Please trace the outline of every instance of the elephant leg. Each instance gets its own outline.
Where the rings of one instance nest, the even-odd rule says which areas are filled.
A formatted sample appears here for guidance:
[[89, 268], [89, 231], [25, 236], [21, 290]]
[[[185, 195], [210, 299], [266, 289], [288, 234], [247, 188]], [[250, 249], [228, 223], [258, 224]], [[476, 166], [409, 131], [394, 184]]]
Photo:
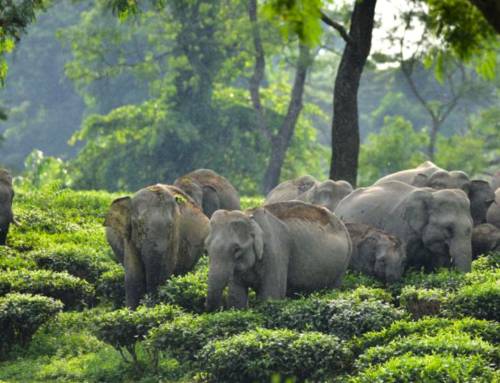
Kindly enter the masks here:
[[0, 232], [0, 245], [2, 246], [6, 245], [6, 241], [8, 232], [8, 229], [1, 229]]
[[248, 287], [244, 286], [238, 281], [234, 280], [230, 282], [228, 289], [228, 305], [230, 308], [243, 309], [247, 308], [248, 302]]
[[125, 277], [125, 285], [126, 305], [134, 310], [139, 304], [140, 300], [146, 292], [146, 283], [144, 269], [141, 261], [139, 258], [138, 253], [134, 246], [127, 242], [125, 245], [125, 255], [124, 259]]

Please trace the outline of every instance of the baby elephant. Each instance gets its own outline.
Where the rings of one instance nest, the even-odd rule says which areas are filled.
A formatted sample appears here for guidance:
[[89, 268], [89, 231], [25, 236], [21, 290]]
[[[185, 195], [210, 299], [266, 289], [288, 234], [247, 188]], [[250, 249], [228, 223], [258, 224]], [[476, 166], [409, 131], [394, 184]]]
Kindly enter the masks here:
[[240, 199], [237, 191], [227, 179], [213, 171], [209, 169], [198, 169], [183, 176], [174, 181], [174, 186], [179, 188], [192, 197], [195, 202], [201, 207], [205, 215], [210, 218], [213, 213], [218, 209], [235, 210], [240, 210]]
[[292, 201], [273, 204], [243, 212], [219, 210], [215, 212], [210, 221], [210, 233], [205, 242], [209, 257], [208, 295], [206, 305], [208, 310], [214, 310], [222, 306], [222, 291], [229, 284], [228, 306], [238, 308], [247, 307], [248, 288], [256, 289], [258, 300], [279, 299], [297, 292], [307, 292], [340, 285], [350, 260], [352, 247], [349, 235], [343, 223], [326, 209], [298, 201]]
[[404, 271], [406, 260], [406, 256], [405, 247], [401, 240], [383, 231], [362, 223], [344, 223], [350, 235], [353, 247], [352, 255], [349, 267], [352, 270], [357, 271], [375, 277], [383, 282], [390, 283], [397, 281], [402, 277]]
[[472, 232], [472, 253], [474, 259], [483, 254], [493, 251], [500, 251], [500, 228], [497, 227], [491, 224], [482, 224], [475, 227]]
[[147, 293], [155, 293], [157, 288], [173, 274], [183, 274], [192, 269], [204, 250], [204, 241], [207, 234], [209, 221], [190, 197], [175, 186], [158, 184], [141, 189], [131, 197], [125, 197], [117, 199], [113, 202], [105, 220], [107, 238], [117, 258], [124, 264], [125, 272], [125, 282], [126, 304], [132, 308], [137, 307], [142, 296]]
[[14, 219], [12, 211], [12, 205], [14, 194], [12, 183], [12, 178], [9, 172], [4, 169], [0, 169], [0, 245], [5, 245], [8, 232], [10, 224], [14, 222]]

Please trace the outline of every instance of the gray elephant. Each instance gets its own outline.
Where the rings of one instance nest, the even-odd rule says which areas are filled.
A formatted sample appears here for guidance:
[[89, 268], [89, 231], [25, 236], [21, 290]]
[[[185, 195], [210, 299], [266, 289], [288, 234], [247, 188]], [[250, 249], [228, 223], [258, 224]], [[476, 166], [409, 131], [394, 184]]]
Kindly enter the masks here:
[[328, 180], [321, 182], [317, 181], [311, 176], [304, 176], [290, 181], [286, 181], [280, 184], [267, 195], [265, 204], [294, 200], [298, 200], [312, 204], [325, 207], [331, 211], [333, 211], [342, 198], [343, 198], [353, 191], [352, 186], [346, 181], [341, 180], [339, 181]]
[[490, 184], [493, 190], [496, 190], [500, 188], [500, 171], [497, 171], [497, 172], [493, 174]]
[[360, 272], [364, 274], [372, 276], [386, 283], [390, 283], [400, 280], [404, 272], [406, 261], [406, 253], [404, 243], [396, 237], [388, 234], [381, 230], [365, 224], [359, 223], [345, 223], [352, 242], [353, 248], [349, 269]]
[[356, 222], [371, 225], [387, 232], [397, 237], [406, 243], [407, 266], [419, 268], [423, 266], [427, 271], [440, 267], [453, 265], [457, 270], [464, 272], [470, 271], [472, 258], [471, 242], [472, 222], [469, 200], [463, 191], [456, 189], [435, 190], [430, 188], [418, 188], [395, 180], [377, 185], [356, 190], [340, 202], [335, 211], [337, 216], [347, 222]]
[[387, 175], [376, 182], [374, 185], [379, 185], [386, 182], [395, 181], [399, 181], [411, 185], [419, 187], [430, 187], [437, 190], [454, 188], [463, 190], [467, 195], [470, 201], [470, 212], [475, 226], [486, 222], [486, 213], [494, 198], [493, 190], [487, 181], [479, 180], [470, 180], [467, 174], [461, 171], [448, 171], [441, 168], [428, 160], [414, 169], [410, 169]]
[[240, 210], [240, 199], [237, 191], [227, 179], [213, 171], [208, 169], [198, 169], [183, 176], [174, 181], [174, 186], [179, 188], [192, 197], [195, 202], [201, 207], [205, 215], [210, 218], [214, 211], [219, 209], [236, 210]]
[[132, 308], [137, 307], [142, 296], [147, 293], [154, 294], [159, 286], [173, 274], [183, 274], [192, 269], [204, 250], [204, 241], [209, 229], [209, 220], [191, 198], [181, 190], [173, 186], [157, 184], [140, 190], [131, 197], [125, 197], [117, 199], [113, 202], [105, 220], [105, 226], [113, 230], [107, 230], [107, 237], [113, 250], [118, 252], [115, 257], [123, 262], [125, 270], [125, 279], [126, 305]]
[[495, 199], [494, 203], [490, 206], [487, 212], [487, 223], [489, 223], [496, 226], [496, 227], [500, 228], [500, 188], [498, 188], [495, 192]]
[[494, 251], [500, 251], [500, 228], [493, 225], [486, 223], [488, 224], [482, 224], [474, 227], [472, 234], [472, 253], [474, 259], [483, 254]]
[[5, 245], [9, 229], [11, 223], [14, 223], [14, 218], [12, 210], [12, 205], [14, 196], [14, 192], [12, 184], [12, 177], [8, 171], [4, 169], [0, 169], [0, 245]]
[[329, 287], [339, 286], [349, 263], [352, 249], [350, 238], [344, 224], [327, 209], [297, 201], [272, 204], [243, 212], [220, 210], [214, 213], [210, 221], [210, 233], [206, 240], [206, 246], [209, 257], [209, 267], [207, 309], [211, 311], [221, 307], [223, 289], [229, 284], [228, 303], [229, 307], [242, 308], [247, 306], [248, 288], [256, 290], [258, 300], [280, 299], [298, 292], [307, 292]]

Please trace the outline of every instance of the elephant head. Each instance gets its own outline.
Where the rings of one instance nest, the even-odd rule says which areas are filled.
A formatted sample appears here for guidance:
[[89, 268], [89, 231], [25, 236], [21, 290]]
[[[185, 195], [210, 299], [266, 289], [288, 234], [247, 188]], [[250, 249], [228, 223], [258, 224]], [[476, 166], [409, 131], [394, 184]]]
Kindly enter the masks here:
[[333, 212], [338, 203], [347, 195], [353, 191], [352, 186], [346, 181], [337, 181], [327, 180], [321, 183], [317, 183], [308, 190], [303, 196], [299, 196], [298, 199], [317, 205], [325, 207]]
[[471, 214], [473, 220], [474, 226], [481, 224], [486, 222], [486, 217], [488, 209], [495, 200], [495, 194], [489, 183], [485, 181], [481, 180], [472, 180], [470, 184], [469, 195]]
[[138, 191], [133, 197], [120, 198], [114, 201], [106, 218], [105, 226], [109, 227], [123, 239], [124, 248], [125, 281], [127, 305], [133, 307], [137, 306], [141, 297], [144, 293], [154, 293], [159, 285], [165, 281], [173, 272], [176, 264], [179, 241], [179, 209], [174, 195], [164, 185], [156, 185]]
[[191, 197], [198, 206], [202, 208], [203, 200], [203, 188], [189, 176], [183, 176], [175, 181], [174, 185], [182, 190]]
[[364, 246], [371, 246], [374, 248], [369, 253], [374, 254], [374, 267], [373, 269], [376, 277], [388, 283], [392, 283], [399, 280], [402, 276], [404, 272], [406, 263], [406, 254], [404, 245], [396, 237], [384, 235], [379, 235], [370, 242], [370, 238], [367, 243], [362, 243], [361, 246], [360, 253], [365, 253]]
[[426, 262], [429, 267], [443, 266], [451, 264], [458, 270], [464, 272], [470, 271], [472, 258], [471, 242], [472, 224], [469, 201], [465, 193], [460, 190], [452, 189], [437, 190], [425, 189], [416, 189], [407, 198], [403, 218], [421, 241], [426, 251], [432, 258]]
[[217, 210], [212, 216], [210, 222], [210, 231], [205, 243], [209, 258], [208, 293], [206, 304], [207, 310], [211, 311], [221, 307], [223, 290], [234, 278], [235, 273], [244, 273], [252, 269], [256, 263], [262, 260], [264, 251], [263, 232], [261, 228], [252, 216], [248, 216], [240, 211]]
[[469, 194], [470, 184], [469, 178], [465, 172], [459, 171], [454, 171], [438, 170], [429, 177], [426, 186], [436, 189], [459, 189], [463, 190], [467, 194]]

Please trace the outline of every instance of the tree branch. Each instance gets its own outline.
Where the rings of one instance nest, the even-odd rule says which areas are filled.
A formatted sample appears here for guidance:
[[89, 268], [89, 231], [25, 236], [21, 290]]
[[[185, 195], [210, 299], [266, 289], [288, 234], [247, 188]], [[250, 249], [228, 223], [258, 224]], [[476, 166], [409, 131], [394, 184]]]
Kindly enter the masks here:
[[322, 11], [320, 11], [321, 16], [321, 20], [326, 24], [337, 30], [346, 43], [351, 44], [355, 44], [354, 40], [351, 38], [344, 26], [330, 18]]

